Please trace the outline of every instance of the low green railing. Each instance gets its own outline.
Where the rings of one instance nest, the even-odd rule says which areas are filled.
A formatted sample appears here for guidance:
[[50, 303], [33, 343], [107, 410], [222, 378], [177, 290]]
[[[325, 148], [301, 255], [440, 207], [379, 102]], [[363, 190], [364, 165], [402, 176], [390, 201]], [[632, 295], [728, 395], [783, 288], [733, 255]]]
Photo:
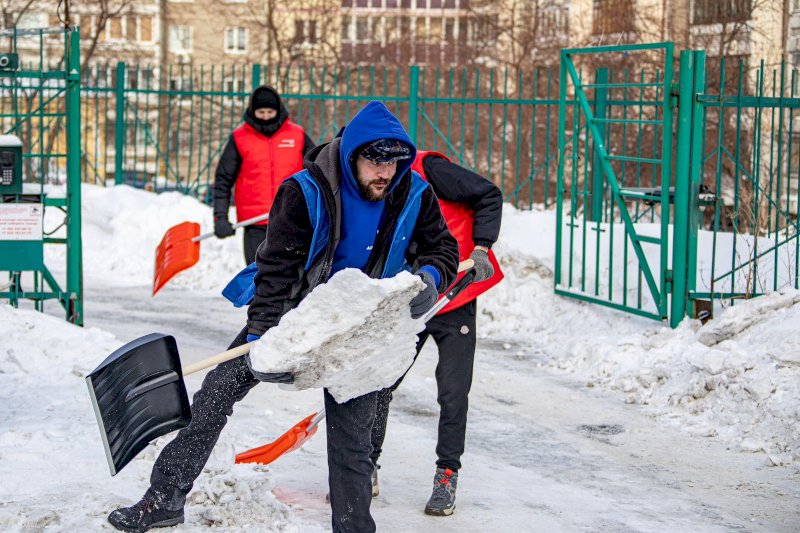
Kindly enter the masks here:
[[83, 168], [86, 181], [128, 183], [158, 191], [175, 189], [204, 199], [213, 180], [216, 161], [231, 131], [238, 125], [252, 87], [263, 83], [274, 86], [284, 97], [292, 119], [301, 124], [317, 143], [329, 141], [368, 100], [383, 100], [401, 119], [420, 148], [437, 150], [494, 181], [503, 188], [507, 199], [519, 207], [553, 206], [556, 163], [555, 122], [558, 106], [556, 81], [551, 70], [520, 71], [472, 68], [468, 69], [298, 66], [269, 68], [260, 66], [218, 67], [173, 66], [160, 70], [121, 63], [114, 66], [98, 66], [86, 71], [83, 82], [83, 115], [90, 126], [85, 136]]

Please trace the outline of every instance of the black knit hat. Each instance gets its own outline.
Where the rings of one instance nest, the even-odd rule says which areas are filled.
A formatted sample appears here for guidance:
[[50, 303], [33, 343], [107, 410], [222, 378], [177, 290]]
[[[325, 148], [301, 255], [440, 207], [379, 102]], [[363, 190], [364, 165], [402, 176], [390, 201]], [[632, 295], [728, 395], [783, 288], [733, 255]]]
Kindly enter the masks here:
[[252, 106], [252, 112], [262, 108], [270, 108], [279, 111], [278, 99], [274, 92], [268, 89], [260, 88], [253, 94], [251, 106]]

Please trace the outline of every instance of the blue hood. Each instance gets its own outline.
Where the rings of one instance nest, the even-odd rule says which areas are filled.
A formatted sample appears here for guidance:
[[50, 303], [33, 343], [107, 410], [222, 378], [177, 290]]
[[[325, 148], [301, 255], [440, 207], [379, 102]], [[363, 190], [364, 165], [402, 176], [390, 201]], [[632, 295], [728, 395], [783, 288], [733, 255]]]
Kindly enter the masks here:
[[355, 151], [364, 144], [380, 139], [392, 139], [402, 141], [410, 146], [412, 158], [399, 161], [387, 195], [396, 187], [400, 180], [409, 170], [416, 154], [416, 148], [398, 119], [392, 115], [383, 103], [376, 101], [371, 101], [346, 126], [339, 148], [339, 161], [341, 169], [341, 233], [339, 243], [335, 251], [332, 272], [335, 273], [344, 268], [355, 268], [363, 270], [367, 263], [383, 216], [386, 201], [369, 201], [362, 196], [358, 187], [350, 160]]
[[371, 101], [362, 110], [358, 112], [344, 129], [340, 149], [340, 161], [342, 173], [342, 186], [359, 198], [360, 194], [355, 178], [352, 173], [351, 158], [354, 152], [364, 144], [380, 139], [394, 139], [406, 143], [411, 149], [411, 158], [404, 160], [398, 161], [396, 173], [390, 186], [390, 192], [397, 185], [398, 177], [403, 176], [411, 167], [416, 155], [416, 147], [400, 122], [381, 101]]

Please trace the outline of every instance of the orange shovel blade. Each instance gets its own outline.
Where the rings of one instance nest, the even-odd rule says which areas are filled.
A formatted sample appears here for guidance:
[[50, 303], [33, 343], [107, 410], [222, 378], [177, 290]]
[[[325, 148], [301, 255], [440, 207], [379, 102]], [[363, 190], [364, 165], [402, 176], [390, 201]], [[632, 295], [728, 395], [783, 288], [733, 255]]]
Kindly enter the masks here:
[[273, 442], [260, 447], [249, 450], [236, 455], [235, 460], [235, 464], [249, 463], [253, 463], [266, 465], [271, 463], [283, 455], [299, 448], [316, 433], [318, 426], [313, 427], [310, 431], [306, 430], [317, 413], [316, 412], [304, 419], [278, 438]]
[[199, 261], [200, 253], [200, 243], [191, 240], [200, 235], [200, 224], [193, 222], [183, 222], [167, 230], [156, 250], [153, 287], [154, 296], [168, 281], [178, 273], [193, 266]]

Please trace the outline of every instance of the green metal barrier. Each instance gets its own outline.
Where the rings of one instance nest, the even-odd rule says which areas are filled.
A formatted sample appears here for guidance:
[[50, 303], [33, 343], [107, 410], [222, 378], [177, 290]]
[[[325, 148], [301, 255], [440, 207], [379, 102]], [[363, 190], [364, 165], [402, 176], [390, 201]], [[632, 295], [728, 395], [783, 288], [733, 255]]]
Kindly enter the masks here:
[[[798, 288], [800, 248], [798, 217], [800, 171], [796, 111], [800, 107], [797, 72], [784, 66], [768, 71], [763, 63], [750, 72], [740, 60], [732, 70], [724, 59], [708, 63], [704, 51], [681, 51], [678, 84], [672, 84], [672, 45], [664, 44], [566, 50], [562, 51], [559, 129], [559, 161], [557, 209], [556, 292], [677, 325], [687, 316], [707, 316], [736, 301], [788, 287]], [[620, 57], [636, 54], [648, 56], [638, 61], [659, 65], [632, 78]], [[576, 64], [581, 60], [592, 68], [587, 75]], [[673, 130], [672, 111], [677, 108], [677, 127]]]
[[687, 315], [696, 316], [706, 299], [715, 301], [711, 308], [788, 286], [798, 287], [798, 174], [797, 73], [784, 66], [773, 71], [706, 60], [703, 52], [683, 51], [677, 73], [672, 43], [562, 50], [560, 71], [471, 68], [294, 65], [290, 66], [242, 65], [236, 67], [177, 65], [160, 68], [119, 64], [92, 67], [84, 71], [82, 109], [87, 125], [80, 162], [85, 180], [102, 184], [128, 184], [159, 192], [176, 190], [208, 201], [218, 158], [231, 131], [238, 125], [251, 90], [260, 84], [273, 85], [284, 97], [291, 116], [317, 142], [327, 142], [368, 100], [382, 100], [400, 117], [420, 147], [441, 152], [499, 184], [506, 200], [521, 208], [557, 209], [556, 292], [676, 325]]
[[[29, 229], [21, 238], [12, 231], [0, 231], [0, 271], [6, 273], [8, 281], [0, 281], [0, 299], [6, 299], [16, 307], [22, 300], [32, 300], [36, 309], [42, 311], [46, 300], [57, 300], [64, 308], [67, 320], [82, 326], [83, 318], [80, 170], [81, 136], [80, 107], [80, 59], [78, 30], [40, 29], [36, 30], [0, 30], [3, 49], [12, 51], [0, 57], [0, 123], [3, 135], [14, 135], [21, 143], [22, 164], [18, 172], [2, 164], [6, 186], [0, 187], [0, 223], [20, 224], [12, 219], [14, 207], [28, 207], [30, 212], [24, 223]], [[50, 244], [65, 246], [65, 266], [46, 265], [44, 250]], [[38, 61], [19, 65], [20, 52], [38, 56]]]
[[448, 69], [413, 67], [401, 68], [332, 66], [276, 66], [202, 67], [183, 65], [157, 69], [120, 63], [114, 66], [97, 66], [87, 70], [83, 80], [83, 114], [89, 125], [83, 147], [83, 172], [88, 181], [96, 183], [127, 183], [156, 191], [177, 190], [206, 200], [220, 153], [231, 131], [241, 123], [241, 116], [252, 88], [262, 83], [274, 86], [284, 97], [292, 119], [303, 126], [315, 142], [328, 142], [368, 100], [382, 100], [407, 124], [409, 132], [421, 148], [443, 152], [456, 161], [495, 181], [503, 190], [507, 200], [522, 208], [553, 205], [556, 163], [555, 121], [558, 108], [556, 81], [551, 70], [520, 71], [473, 68]]
[[[618, 46], [561, 50], [558, 144], [560, 156], [558, 170], [555, 289], [558, 294], [600, 304], [639, 315], [660, 320], [668, 317], [667, 302], [672, 280], [668, 260], [670, 221], [673, 110], [675, 103], [672, 94], [673, 47], [670, 42], [650, 45]], [[619, 61], [633, 53], [659, 66], [634, 77]], [[592, 66], [595, 81], [591, 84], [579, 69], [579, 63]]]
[[800, 106], [798, 91], [798, 72], [784, 64], [768, 70], [763, 61], [754, 69], [748, 69], [744, 61], [720, 61], [712, 65], [705, 65], [703, 52], [692, 52], [697, 57], [694, 96], [694, 130], [690, 185], [691, 215], [688, 248], [698, 252], [689, 259], [687, 314], [694, 314], [701, 301], [712, 301], [717, 309], [743, 299], [789, 287], [798, 288], [798, 260], [800, 253], [798, 206], [800, 202], [797, 122], [796, 111]]

